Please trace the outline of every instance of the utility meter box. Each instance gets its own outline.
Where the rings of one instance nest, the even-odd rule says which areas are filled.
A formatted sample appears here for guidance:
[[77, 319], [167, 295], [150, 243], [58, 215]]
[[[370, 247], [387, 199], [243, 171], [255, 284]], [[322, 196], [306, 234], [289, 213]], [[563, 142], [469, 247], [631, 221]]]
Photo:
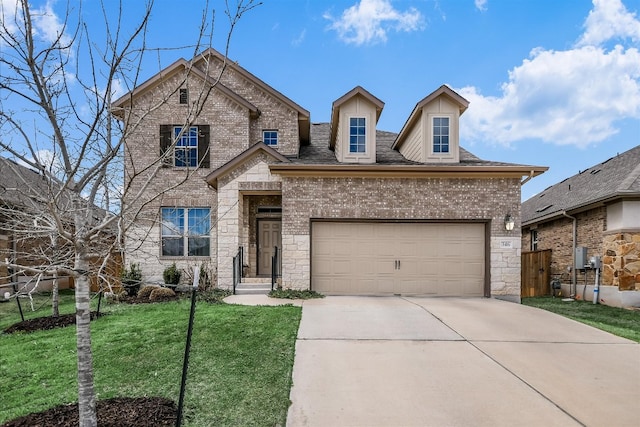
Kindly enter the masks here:
[[601, 269], [601, 257], [597, 256], [592, 256], [589, 261], [589, 263], [592, 269]]
[[589, 265], [589, 260], [587, 257], [587, 247], [576, 247], [575, 250], [575, 256], [574, 261], [575, 259], [574, 268], [577, 269], [585, 269], [585, 266]]

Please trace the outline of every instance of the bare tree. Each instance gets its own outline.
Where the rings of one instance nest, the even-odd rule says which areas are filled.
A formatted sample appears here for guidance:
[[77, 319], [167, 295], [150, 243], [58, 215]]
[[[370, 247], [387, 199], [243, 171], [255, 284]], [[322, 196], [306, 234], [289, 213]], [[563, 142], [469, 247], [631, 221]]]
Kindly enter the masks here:
[[[204, 69], [205, 78], [192, 79], [193, 70], [188, 62], [179, 78], [166, 82], [164, 94], [148, 101], [144, 109], [136, 109], [133, 102], [117, 111], [111, 111], [112, 97], [119, 87], [130, 92], [139, 85], [141, 65], [148, 55], [161, 51], [148, 46], [147, 37], [153, 2], [148, 0], [136, 25], [131, 28], [125, 23], [123, 5], [102, 4], [104, 26], [85, 22], [80, 3], [75, 10], [70, 1], [60, 20], [48, 6], [34, 8], [28, 0], [6, 0], [1, 2], [0, 53], [0, 153], [16, 162], [8, 166], [17, 175], [15, 188], [5, 188], [4, 193], [17, 196], [13, 201], [0, 191], [0, 231], [12, 234], [20, 250], [0, 262], [15, 274], [22, 272], [37, 277], [72, 276], [75, 285], [80, 426], [96, 426], [96, 415], [90, 328], [90, 285], [92, 279], [102, 286], [110, 286], [115, 279], [107, 268], [111, 255], [119, 251], [125, 232], [149, 203], [161, 196], [163, 192], [181, 185], [194, 171], [190, 170], [170, 187], [149, 192], [150, 184], [166, 160], [158, 153], [157, 160], [137, 170], [131, 161], [123, 180], [129, 138], [152, 112], [161, 106], [187, 81], [197, 81], [199, 85], [191, 107], [182, 119], [186, 129], [201, 113], [204, 103], [221, 76], [226, 63], [216, 68], [217, 77]], [[192, 45], [188, 47], [195, 54], [210, 45], [213, 32], [213, 16], [207, 12], [206, 4], [199, 30]], [[257, 6], [254, 0], [238, 0], [233, 7], [225, 3], [231, 29], [227, 35], [225, 57], [233, 29], [243, 14]], [[34, 176], [24, 178], [18, 173], [19, 163], [33, 170]], [[140, 201], [120, 205], [123, 200]]]

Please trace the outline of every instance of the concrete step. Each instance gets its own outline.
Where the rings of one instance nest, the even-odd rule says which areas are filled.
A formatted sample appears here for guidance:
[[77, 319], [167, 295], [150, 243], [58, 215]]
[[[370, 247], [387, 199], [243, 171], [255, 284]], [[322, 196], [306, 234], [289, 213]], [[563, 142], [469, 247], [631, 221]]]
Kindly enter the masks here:
[[271, 290], [271, 280], [265, 281], [254, 281], [248, 282], [245, 280], [252, 280], [250, 279], [244, 278], [242, 283], [238, 284], [236, 287], [236, 295], [261, 294], [268, 294]]

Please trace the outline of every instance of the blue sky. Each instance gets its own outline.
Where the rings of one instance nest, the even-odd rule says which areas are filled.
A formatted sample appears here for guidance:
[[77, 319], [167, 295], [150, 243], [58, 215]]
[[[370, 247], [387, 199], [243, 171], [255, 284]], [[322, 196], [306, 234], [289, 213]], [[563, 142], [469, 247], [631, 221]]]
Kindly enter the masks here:
[[[235, 27], [228, 56], [309, 111], [313, 122], [329, 122], [332, 102], [359, 84], [386, 103], [377, 129], [399, 132], [416, 103], [442, 84], [447, 84], [471, 102], [461, 121], [461, 145], [483, 159], [551, 167], [548, 172], [528, 182], [523, 188], [523, 201], [556, 182], [640, 144], [640, 0], [520, 0], [263, 0], [262, 4], [247, 13]], [[156, 0], [147, 38], [147, 45], [158, 48], [188, 46], [195, 42], [203, 8], [208, 4], [204, 1]], [[180, 57], [190, 59], [194, 50], [186, 48], [150, 54], [140, 73], [143, 81]], [[216, 10], [212, 47], [223, 50], [228, 26], [222, 0], [210, 1], [207, 8]], [[126, 2], [126, 18], [139, 17], [140, 2]], [[82, 12], [89, 17], [98, 13], [97, 2], [85, 1]], [[51, 13], [60, 13], [67, 1], [48, 2]]]

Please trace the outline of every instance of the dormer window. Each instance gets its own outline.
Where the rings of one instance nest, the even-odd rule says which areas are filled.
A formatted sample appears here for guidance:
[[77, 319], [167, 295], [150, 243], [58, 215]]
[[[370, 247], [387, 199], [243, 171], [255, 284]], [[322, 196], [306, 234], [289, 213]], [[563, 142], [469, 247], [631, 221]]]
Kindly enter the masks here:
[[450, 128], [449, 127], [449, 117], [433, 117], [433, 153], [449, 153], [450, 146], [449, 145]]
[[350, 118], [350, 122], [349, 153], [366, 153], [366, 119], [362, 117], [356, 118]]

